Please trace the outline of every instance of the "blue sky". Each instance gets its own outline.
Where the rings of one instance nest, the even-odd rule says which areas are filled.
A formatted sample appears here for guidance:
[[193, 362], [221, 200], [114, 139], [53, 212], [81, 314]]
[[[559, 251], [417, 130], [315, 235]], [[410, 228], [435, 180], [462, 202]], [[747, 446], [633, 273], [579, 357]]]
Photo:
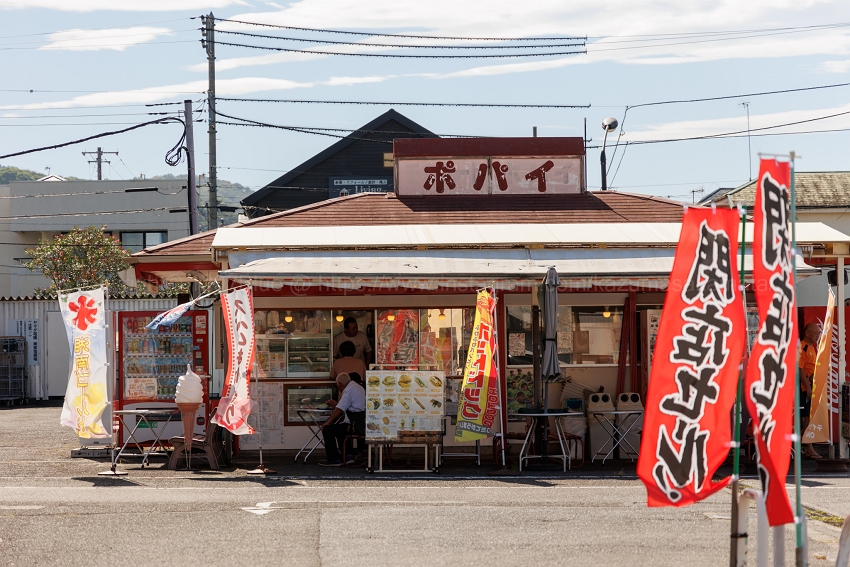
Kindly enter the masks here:
[[[622, 122], [625, 107], [655, 101], [711, 97], [850, 82], [850, 16], [843, 1], [692, 1], [626, 0], [588, 3], [549, 1], [523, 3], [496, 1], [303, 0], [290, 3], [223, 0], [202, 1], [0, 0], [0, 154], [67, 141], [151, 119], [143, 104], [204, 99], [207, 75], [197, 16], [212, 10], [217, 17], [288, 26], [450, 36], [499, 37], [588, 36], [588, 54], [513, 60], [400, 60], [269, 52], [217, 46], [219, 96], [337, 100], [591, 104], [587, 109], [490, 109], [394, 107], [413, 120], [439, 134], [529, 136], [536, 125], [540, 136], [582, 136], [585, 117], [592, 146], [601, 141], [601, 120], [612, 115]], [[746, 110], [740, 103], [748, 100], [751, 128], [762, 128], [850, 112], [850, 86], [804, 92], [697, 103], [631, 108], [620, 140], [643, 141], [707, 135], [747, 130]], [[747, 137], [634, 145], [614, 156], [608, 184], [618, 189], [690, 200], [690, 190], [739, 185], [751, 175]], [[1, 164], [86, 178], [95, 176], [82, 151], [120, 151], [104, 172], [111, 179], [186, 171], [165, 165], [163, 155], [180, 137], [178, 125], [152, 127], [75, 146], [2, 160]], [[219, 176], [257, 189], [334, 142], [333, 138], [285, 131], [221, 125], [218, 146]], [[752, 137], [752, 167], [757, 170], [757, 153], [799, 153], [799, 171], [848, 170], [850, 131], [793, 135], [787, 132], [850, 128], [850, 113], [799, 125], [761, 131], [785, 135]], [[363, 125], [390, 107], [271, 104], [220, 102], [218, 111], [275, 124], [350, 129]], [[206, 124], [195, 124], [198, 172], [207, 170]], [[318, 35], [221, 22], [220, 28], [302, 37]], [[588, 154], [590, 189], [600, 186], [598, 149]], [[338, 49], [388, 53], [374, 46], [343, 46]], [[244, 37], [228, 36], [230, 42], [261, 43]], [[329, 47], [289, 43], [300, 48], [319, 50]], [[368, 45], [388, 38], [356, 38]]]

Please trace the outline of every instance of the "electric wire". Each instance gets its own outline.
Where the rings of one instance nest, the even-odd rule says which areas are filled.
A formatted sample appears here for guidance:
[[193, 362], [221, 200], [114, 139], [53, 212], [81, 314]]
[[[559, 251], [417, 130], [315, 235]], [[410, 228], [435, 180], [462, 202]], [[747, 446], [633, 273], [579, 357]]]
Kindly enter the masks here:
[[365, 101], [342, 101], [320, 100], [278, 99], [245, 98], [225, 97], [216, 97], [217, 101], [247, 102], [313, 104], [348, 105], [411, 106], [436, 107], [471, 107], [494, 108], [536, 108], [559, 109], [571, 109], [590, 108], [591, 104], [581, 105], [532, 104], [471, 103], [440, 103], [418, 102], [387, 102]]
[[308, 50], [281, 47], [252, 45], [214, 40], [213, 43], [219, 45], [283, 52], [341, 56], [381, 58], [414, 59], [498, 59], [521, 58], [586, 54], [588, 50], [538, 53], [494, 54], [452, 55], [393, 54], [339, 52]]
[[[174, 122], [184, 124], [182, 120], [176, 117], [163, 117], [155, 120], [133, 125], [127, 128], [97, 134], [83, 138], [62, 143], [12, 153], [4, 155], [0, 155], [0, 159], [4, 159], [21, 155], [25, 155], [42, 151], [61, 148], [91, 140], [110, 136], [131, 131], [151, 125], [164, 124]], [[185, 124], [183, 132], [185, 137]]]
[[217, 29], [215, 33], [231, 34], [249, 37], [297, 42], [314, 43], [328, 45], [346, 45], [362, 47], [372, 47], [426, 49], [455, 49], [459, 50], [482, 49], [492, 50], [499, 49], [515, 49], [526, 48], [533, 49], [563, 47], [581, 47], [585, 45], [583, 41], [579, 43], [543, 44], [508, 45], [473, 46], [457, 45], [431, 45], [397, 44], [368, 43], [348, 41], [339, 41], [315, 39], [287, 37]]
[[214, 18], [214, 21], [237, 23], [262, 27], [333, 34], [365, 36], [374, 37], [393, 37], [398, 38], [421, 39], [455, 40], [460, 41], [551, 41], [586, 40], [586, 36], [576, 36], [511, 38], [507, 37], [470, 37], [396, 34], [361, 32], [345, 30], [337, 30], [287, 26], [268, 24], [225, 18]]

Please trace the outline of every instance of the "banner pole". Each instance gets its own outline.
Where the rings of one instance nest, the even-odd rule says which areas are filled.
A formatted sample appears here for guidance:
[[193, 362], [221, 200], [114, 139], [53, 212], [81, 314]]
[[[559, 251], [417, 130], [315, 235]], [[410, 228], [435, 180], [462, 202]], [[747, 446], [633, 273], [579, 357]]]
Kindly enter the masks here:
[[[736, 394], [735, 409], [733, 451], [732, 497], [731, 506], [730, 567], [737, 567], [738, 547], [741, 536], [738, 532], [738, 496], [740, 461], [740, 439], [741, 407], [743, 396], [743, 374], [745, 370], [744, 362], [749, 354], [746, 348], [739, 369], [739, 373]], [[744, 308], [745, 324], [746, 322], [745, 267], [745, 246], [746, 216], [747, 210], [745, 206], [739, 209], [742, 218], [740, 264], [739, 278], [740, 282], [739, 288]]]
[[[795, 521], [796, 541], [795, 558], [797, 567], [805, 567], [808, 559], [804, 556], [803, 535], [803, 510], [801, 498], [801, 462], [802, 458], [801, 441], [800, 390], [799, 352], [795, 358], [795, 380], [794, 437], [796, 505], [796, 516]], [[795, 176], [795, 152], [791, 151], [790, 156], [790, 200], [792, 235], [791, 249], [792, 253], [792, 268], [794, 280], [794, 294], [796, 307], [797, 280], [796, 275], [796, 199]], [[795, 350], [798, 345], [794, 345]]]

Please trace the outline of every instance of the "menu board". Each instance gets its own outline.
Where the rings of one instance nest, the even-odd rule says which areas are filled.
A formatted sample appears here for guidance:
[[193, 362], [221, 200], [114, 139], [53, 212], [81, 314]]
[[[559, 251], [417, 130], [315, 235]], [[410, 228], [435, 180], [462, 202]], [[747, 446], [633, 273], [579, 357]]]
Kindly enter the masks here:
[[239, 449], [244, 450], [254, 450], [259, 449], [261, 439], [263, 449], [284, 449], [283, 409], [284, 403], [284, 385], [280, 382], [261, 382], [251, 384], [251, 395], [254, 406], [247, 420], [249, 424], [255, 429], [255, 434], [239, 436]]
[[401, 431], [430, 432], [442, 431], [445, 412], [445, 373], [441, 371], [369, 371], [367, 375], [366, 432], [367, 439], [386, 440], [397, 440]]

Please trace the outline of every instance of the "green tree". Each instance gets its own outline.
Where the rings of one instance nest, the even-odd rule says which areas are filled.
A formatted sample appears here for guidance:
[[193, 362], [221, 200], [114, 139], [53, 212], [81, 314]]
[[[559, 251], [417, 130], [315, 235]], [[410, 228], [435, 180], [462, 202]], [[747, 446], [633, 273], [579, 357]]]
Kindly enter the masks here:
[[38, 271], [52, 281], [52, 285], [44, 289], [36, 289], [34, 293], [35, 297], [56, 298], [58, 290], [73, 289], [107, 284], [111, 297], [129, 296], [140, 297], [174, 297], [181, 293], [189, 293], [189, 283], [174, 283], [161, 285], [154, 289], [148, 289], [144, 282], [138, 282], [135, 288], [128, 287], [120, 278], [119, 273], [130, 267], [130, 252], [123, 248], [117, 238], [103, 232], [103, 228], [92, 226], [85, 228], [75, 227], [72, 231], [55, 237], [48, 241], [41, 241], [37, 247], [25, 251], [33, 258], [22, 265], [33, 271]]
[[25, 251], [33, 258], [23, 265], [31, 270], [38, 271], [53, 282], [49, 288], [36, 291], [53, 295], [59, 290], [93, 286], [104, 284], [108, 285], [113, 293], [129, 291], [127, 287], [120, 279], [118, 274], [130, 266], [129, 259], [130, 253], [122, 247], [117, 239], [103, 232], [103, 228], [94, 226], [85, 228], [75, 227], [72, 231], [55, 237], [48, 241], [40, 241], [39, 246]]

